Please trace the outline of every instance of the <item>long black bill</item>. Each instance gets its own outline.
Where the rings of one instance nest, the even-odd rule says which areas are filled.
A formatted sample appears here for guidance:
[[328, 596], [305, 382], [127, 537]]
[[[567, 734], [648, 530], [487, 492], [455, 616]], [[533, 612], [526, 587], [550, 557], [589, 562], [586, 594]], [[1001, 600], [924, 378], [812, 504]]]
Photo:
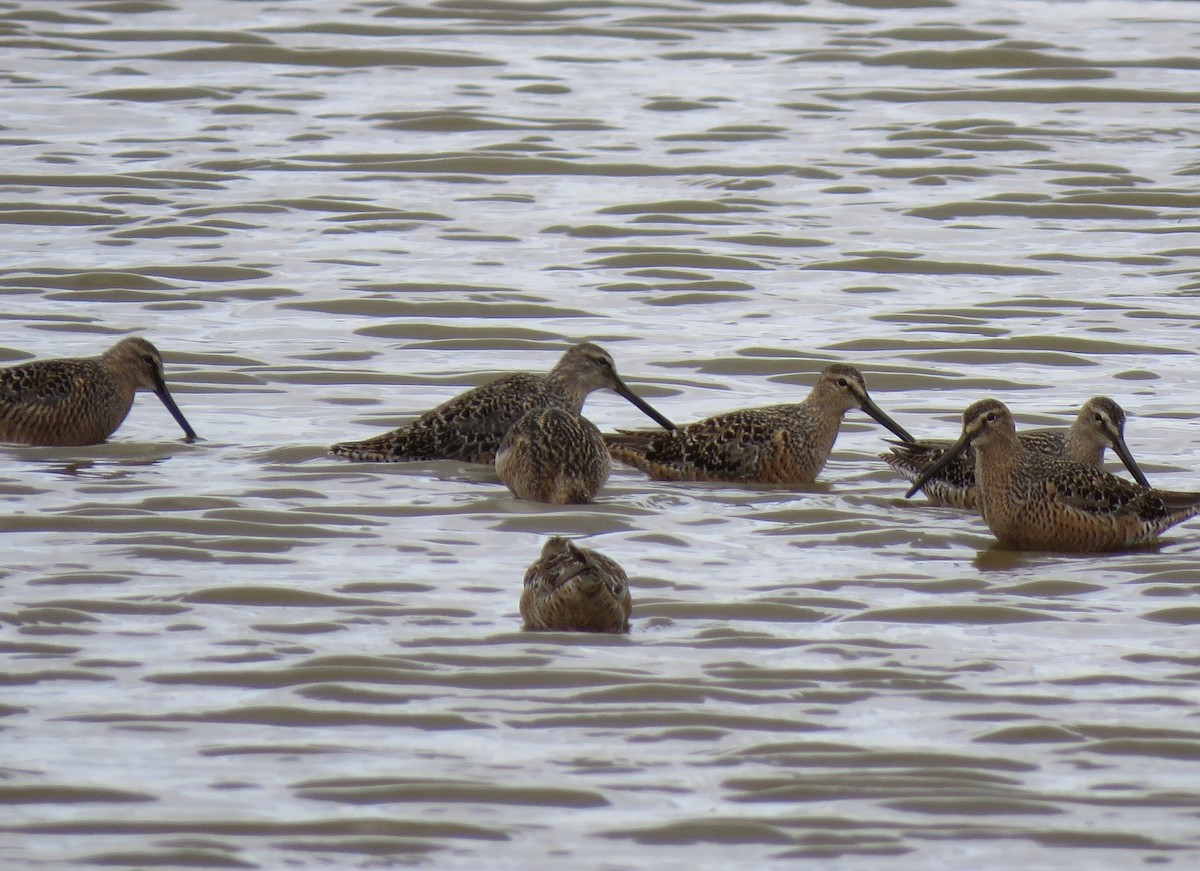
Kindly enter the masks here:
[[1150, 484], [1133, 458], [1123, 438], [1122, 433], [1109, 433], [1112, 438], [1113, 449], [1137, 483], [1143, 487], [1150, 488]]
[[631, 390], [623, 381], [617, 378], [616, 385], [613, 389], [665, 429], [670, 430], [676, 429], [675, 425]]
[[907, 443], [916, 442], [915, 438], [880, 409], [869, 396], [864, 393], [860, 398], [862, 410], [875, 420]]
[[157, 388], [154, 392], [159, 398], [183, 430], [188, 441], [192, 441], [199, 438], [188, 422], [175, 402], [166, 386], [165, 382], [160, 381]]
[[948, 466], [969, 447], [975, 435], [965, 433], [954, 444], [947, 448], [940, 458], [923, 472], [916, 480], [912, 486], [905, 494], [905, 498], [911, 498], [922, 489], [925, 484], [936, 476]]

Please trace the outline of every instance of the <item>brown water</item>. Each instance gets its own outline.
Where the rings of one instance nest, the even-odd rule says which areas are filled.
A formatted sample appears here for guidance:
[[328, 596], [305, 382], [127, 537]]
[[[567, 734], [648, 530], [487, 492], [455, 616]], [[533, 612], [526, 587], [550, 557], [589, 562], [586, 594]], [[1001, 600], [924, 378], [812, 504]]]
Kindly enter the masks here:
[[[450, 462], [361, 467], [326, 457], [328, 443], [372, 435], [501, 370], [546, 370], [569, 342], [592, 338], [612, 351], [625, 378], [675, 421], [801, 397], [827, 360], [859, 364], [879, 405], [918, 435], [954, 436], [961, 408], [987, 394], [1005, 399], [1025, 424], [1065, 424], [1088, 395], [1111, 394], [1131, 413], [1126, 439], [1155, 484], [1199, 490], [1200, 185], [1200, 9], [1188, 2], [505, 3], [0, 1], [0, 268], [7, 361], [97, 353], [125, 332], [143, 333], [165, 351], [173, 393], [204, 441], [186, 446], [164, 408], [145, 394], [111, 443], [89, 449], [2, 449], [4, 560], [0, 583], [0, 868], [741, 868], [950, 869], [1195, 867], [1200, 858], [1200, 565], [1197, 522], [1173, 530], [1158, 551], [1083, 557], [995, 552], [979, 519], [902, 498], [905, 483], [876, 459], [885, 432], [855, 412], [811, 493], [661, 484], [619, 469], [593, 507], [555, 508], [514, 501], [489, 469]], [[549, 533], [573, 534], [622, 563], [634, 579], [634, 631], [625, 639], [522, 634], [516, 608], [521, 576]], [[646, 422], [617, 396], [595, 394], [586, 409], [603, 429]]]

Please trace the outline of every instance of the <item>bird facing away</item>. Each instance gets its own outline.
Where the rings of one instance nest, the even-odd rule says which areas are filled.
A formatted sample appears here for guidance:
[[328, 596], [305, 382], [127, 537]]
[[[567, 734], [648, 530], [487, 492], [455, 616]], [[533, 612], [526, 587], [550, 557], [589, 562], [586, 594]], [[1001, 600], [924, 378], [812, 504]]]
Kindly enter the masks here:
[[617, 374], [612, 358], [606, 351], [592, 343], [582, 343], [568, 349], [548, 374], [516, 373], [504, 376], [466, 392], [421, 415], [413, 422], [385, 434], [361, 441], [336, 444], [329, 449], [331, 453], [356, 461], [392, 462], [416, 460], [453, 459], [468, 462], [493, 464], [501, 441], [509, 428], [528, 411], [553, 407], [579, 414], [588, 395], [596, 389], [606, 388], [618, 393], [662, 426], [671, 429], [673, 424], [633, 392]]
[[1009, 408], [993, 398], [976, 402], [964, 411], [962, 436], [914, 484], [906, 495], [910, 498], [972, 444], [975, 449], [978, 506], [984, 520], [1001, 545], [1009, 549], [1078, 552], [1110, 551], [1154, 542], [1164, 530], [1200, 513], [1200, 493], [1162, 491], [1134, 484], [1093, 466], [1031, 450], [1018, 438]]
[[560, 408], [543, 408], [527, 412], [508, 430], [499, 447], [495, 463], [497, 474], [515, 496], [521, 499], [556, 504], [582, 504], [591, 502], [611, 474], [611, 459], [600, 432], [596, 426], [580, 415]]
[[576, 546], [566, 538], [555, 536], [547, 540], [539, 557], [526, 572], [519, 607], [526, 631], [573, 631], [619, 633], [628, 632], [632, 603], [626, 574], [615, 561], [593, 550]]
[[862, 374], [854, 366], [835, 364], [826, 367], [804, 402], [732, 411], [665, 432], [624, 430], [604, 437], [613, 456], [659, 480], [745, 482], [792, 485], [810, 485], [824, 466], [836, 439], [845, 412], [857, 407], [907, 442], [913, 437], [889, 417], [869, 397]]
[[101, 443], [119, 427], [129, 412], [137, 390], [147, 390], [156, 394], [183, 430], [188, 441], [197, 436], [176, 404], [166, 386], [161, 355], [151, 343], [141, 337], [129, 337], [121, 340], [99, 356], [35, 361], [0, 370], [0, 442], [40, 446], [81, 446]]
[[[1096, 396], [1085, 402], [1069, 429], [1038, 429], [1021, 431], [1016, 436], [1028, 450], [1074, 461], [1102, 469], [1105, 448], [1112, 448], [1139, 485], [1149, 488], [1149, 483], [1133, 458], [1124, 440], [1125, 413], [1117, 403], [1108, 397]], [[970, 510], [977, 509], [974, 448], [969, 447], [936, 476], [925, 482], [922, 489], [931, 503]], [[913, 443], [901, 443], [879, 456], [911, 482], [915, 482], [929, 467], [936, 463], [953, 443], [949, 440], [924, 440]]]

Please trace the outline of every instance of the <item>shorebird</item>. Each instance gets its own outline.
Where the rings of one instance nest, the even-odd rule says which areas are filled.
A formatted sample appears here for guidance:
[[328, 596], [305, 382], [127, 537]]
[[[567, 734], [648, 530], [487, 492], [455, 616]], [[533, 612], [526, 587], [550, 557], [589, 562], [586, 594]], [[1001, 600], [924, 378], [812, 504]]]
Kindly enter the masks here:
[[525, 631], [576, 631], [618, 633], [628, 632], [632, 603], [626, 574], [615, 561], [595, 551], [577, 546], [566, 538], [555, 536], [547, 540], [539, 557], [526, 572], [519, 604]]
[[416, 460], [447, 459], [493, 464], [501, 441], [509, 428], [528, 411], [553, 407], [579, 414], [586, 398], [594, 390], [606, 388], [618, 393], [662, 426], [669, 429], [674, 425], [633, 392], [617, 374], [612, 358], [606, 351], [592, 343], [581, 343], [569, 349], [547, 375], [520, 373], [507, 375], [462, 394], [421, 415], [413, 422], [385, 434], [361, 441], [336, 444], [329, 449], [331, 453], [356, 461], [392, 462]]
[[592, 502], [611, 472], [611, 459], [600, 432], [596, 426], [578, 414], [559, 408], [544, 408], [527, 412], [509, 429], [500, 444], [495, 463], [497, 474], [515, 496], [521, 499], [556, 504], [580, 504]]
[[[1018, 432], [1017, 437], [1029, 451], [1071, 460], [1102, 469], [1105, 448], [1112, 448], [1139, 485], [1149, 488], [1149, 483], [1133, 458], [1124, 440], [1125, 413], [1117, 403], [1108, 397], [1099, 396], [1088, 399], [1068, 429], [1037, 429]], [[935, 476], [924, 483], [922, 490], [932, 503], [970, 510], [976, 509], [977, 504], [974, 448], [969, 447]], [[953, 445], [953, 440], [922, 440], [911, 443], [901, 443], [879, 456], [887, 463], [913, 483]]]
[[1011, 413], [1004, 404], [994, 399], [983, 399], [965, 409], [962, 436], [918, 478], [906, 496], [911, 497], [969, 447], [975, 446], [978, 505], [984, 521], [1002, 546], [1014, 549], [1079, 552], [1110, 551], [1154, 542], [1164, 530], [1200, 513], [1200, 493], [1166, 491], [1143, 487], [1086, 464], [1031, 451], [1017, 435]]
[[604, 437], [614, 458], [644, 471], [657, 480], [746, 482], [794, 485], [811, 484], [824, 466], [838, 434], [844, 413], [853, 408], [859, 408], [908, 443], [913, 437], [889, 417], [870, 399], [861, 373], [853, 366], [837, 363], [826, 367], [804, 402], [728, 412], [665, 432], [623, 430]]
[[188, 441], [197, 437], [170, 394], [165, 382], [161, 354], [151, 343], [139, 336], [122, 339], [99, 356], [36, 361], [0, 369], [0, 442], [40, 446], [74, 446], [98, 444], [108, 438], [126, 418], [138, 390], [148, 390], [156, 394], [183, 430]]

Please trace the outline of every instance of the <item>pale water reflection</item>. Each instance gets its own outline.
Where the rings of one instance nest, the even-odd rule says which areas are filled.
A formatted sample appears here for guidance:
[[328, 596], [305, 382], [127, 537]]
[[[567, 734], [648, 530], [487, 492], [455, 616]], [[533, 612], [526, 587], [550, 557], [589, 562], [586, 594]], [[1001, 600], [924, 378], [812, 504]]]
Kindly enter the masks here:
[[[4, 448], [0, 700], [0, 865], [6, 868], [155, 867], [797, 867], [872, 869], [1193, 867], [1198, 859], [1200, 526], [1183, 524], [1155, 550], [1086, 557], [998, 552], [977, 517], [902, 499], [905, 483], [879, 460], [881, 429], [852, 412], [817, 484], [803, 491], [657, 483], [619, 467], [592, 506], [557, 508], [514, 501], [490, 468], [452, 462], [356, 466], [326, 455], [327, 445], [379, 433], [502, 370], [546, 371], [568, 344], [589, 338], [610, 350], [629, 385], [675, 422], [801, 398], [829, 361], [858, 365], [879, 405], [916, 436], [953, 437], [968, 403], [995, 394], [1027, 425], [1066, 425], [1087, 396], [1110, 394], [1130, 413], [1125, 437], [1152, 484], [1200, 490], [1196, 151], [1200, 17], [1188, 2], [832, 2], [743, 4], [78, 2], [2, 2], [0, 260], [5, 360], [93, 354], [134, 332], [163, 350], [171, 393], [203, 441], [184, 445], [162, 405], [143, 395], [111, 443], [87, 448]], [[570, 535], [614, 558], [630, 573], [635, 609], [627, 638], [520, 633], [520, 578], [549, 534]], [[585, 407], [602, 430], [644, 424], [625, 400], [601, 391]]]

